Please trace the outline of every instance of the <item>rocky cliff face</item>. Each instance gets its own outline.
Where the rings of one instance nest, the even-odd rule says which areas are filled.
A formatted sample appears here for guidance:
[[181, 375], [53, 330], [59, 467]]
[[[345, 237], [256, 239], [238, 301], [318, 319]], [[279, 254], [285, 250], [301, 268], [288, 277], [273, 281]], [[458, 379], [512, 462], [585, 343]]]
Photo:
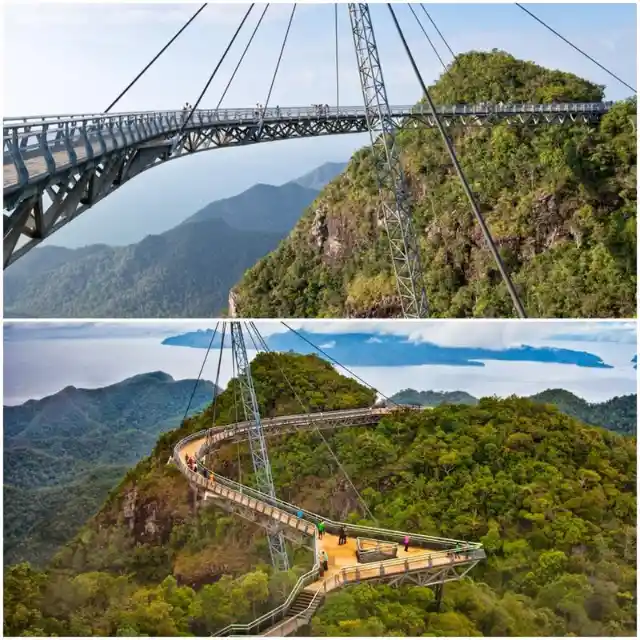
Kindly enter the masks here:
[[[635, 102], [617, 104], [599, 125], [454, 127], [450, 130], [458, 155], [504, 260], [531, 316], [554, 317], [589, 317], [634, 316], [635, 308], [636, 139], [634, 134]], [[327, 186], [285, 241], [247, 273], [236, 289], [236, 310], [239, 316], [382, 317], [398, 314], [398, 304], [388, 245], [380, 215], [379, 198], [369, 151], [365, 149], [355, 154], [345, 172]], [[419, 239], [426, 287], [433, 316], [512, 316], [512, 305], [436, 130], [401, 130], [397, 140], [412, 195], [415, 226]], [[496, 51], [490, 54], [472, 53], [459, 56], [452, 70], [432, 88], [434, 99], [441, 103], [503, 102], [594, 101], [602, 99], [602, 88], [569, 74], [547, 70]]]

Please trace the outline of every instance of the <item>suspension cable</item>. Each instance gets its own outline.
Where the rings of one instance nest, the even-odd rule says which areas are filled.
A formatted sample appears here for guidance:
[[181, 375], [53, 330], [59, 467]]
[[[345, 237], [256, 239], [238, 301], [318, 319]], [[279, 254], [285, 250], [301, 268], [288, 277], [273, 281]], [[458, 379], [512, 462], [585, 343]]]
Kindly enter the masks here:
[[334, 14], [335, 36], [335, 54], [336, 76], [336, 108], [338, 114], [339, 112], [340, 99], [339, 84], [339, 52], [338, 29], [338, 3], [334, 3]]
[[267, 3], [244, 50], [224, 91], [215, 109], [218, 110], [232, 83], [248, 51], [265, 15], [271, 3]]
[[[187, 406], [181, 425], [184, 424], [188, 414], [199, 383], [211, 348], [216, 334], [219, 326], [219, 321], [218, 321], [214, 330], [203, 361], [200, 370], [190, 397]], [[214, 397], [215, 399], [216, 389], [214, 386]]]
[[[378, 525], [378, 521], [372, 513], [364, 500], [352, 481], [349, 475], [341, 463], [326, 439], [317, 425], [310, 420], [309, 423], [319, 435], [326, 446], [330, 454], [343, 474], [345, 478], [355, 493], [366, 513], [370, 518], [374, 522]], [[309, 416], [312, 413], [302, 400], [285, 373], [283, 369], [276, 359], [276, 365], [285, 381], [305, 413]], [[272, 353], [252, 320], [247, 325], [252, 327], [267, 354]]]
[[423, 3], [420, 3], [421, 8], [434, 27], [447, 48], [451, 54], [451, 55], [455, 62], [456, 56], [452, 49], [436, 24], [429, 13], [426, 9]]
[[630, 89], [633, 93], [637, 93], [636, 89], [623, 80], [596, 60], [594, 58], [578, 47], [547, 24], [522, 5], [516, 2], [514, 4], [558, 37], [563, 41], [595, 64], [609, 75]]
[[[234, 383], [233, 387], [235, 420], [235, 424], [238, 424], [239, 420], [238, 405], [238, 385]], [[242, 485], [242, 474], [241, 461], [240, 446], [240, 442], [238, 439], [236, 448], [237, 450], [238, 476], [238, 483]], [[237, 376], [237, 372], [235, 358], [232, 357], [232, 370], [233, 380], [235, 380]]]
[[272, 78], [269, 90], [263, 108], [260, 120], [260, 125], [258, 133], [258, 138], [262, 132], [264, 118], [275, 82], [282, 58], [290, 30], [297, 6], [297, 3], [294, 3], [280, 51], [276, 66]]
[[368, 388], [374, 391], [387, 401], [397, 406], [397, 403], [389, 398], [377, 389], [364, 380], [344, 365], [339, 362], [334, 358], [319, 347], [317, 346], [296, 330], [290, 327], [286, 322], [282, 321], [280, 323], [303, 340], [313, 348], [315, 349], [332, 362], [346, 371], [353, 377]]
[[429, 104], [432, 116], [443, 140], [472, 209], [506, 286], [519, 318], [526, 318], [526, 313], [492, 237], [478, 206], [476, 199], [469, 185], [465, 175], [460, 165], [454, 148], [444, 129], [440, 118], [410, 49], [408, 45], [391, 4], [387, 3], [390, 13], [421, 88]]
[[423, 33], [428, 42], [441, 64], [446, 74], [447, 73], [447, 69], [446, 65], [440, 55], [431, 39], [427, 33], [416, 13], [411, 4], [412, 3], [407, 3], [407, 5], [411, 11], [415, 19]]
[[178, 133], [178, 137], [182, 134], [185, 128], [191, 119], [193, 114], [204, 96], [219, 69], [242, 28], [255, 5], [253, 2], [249, 7], [222, 55], [199, 96], [195, 104], [191, 109], [188, 115], [184, 120]]
[[221, 343], [219, 351], [219, 355], [217, 369], [215, 383], [214, 398], [212, 410], [212, 425], [215, 426], [216, 416], [216, 412], [217, 402], [219, 394], [216, 392], [219, 388], [219, 381], [221, 368], [221, 364], [224, 347], [225, 336], [226, 330], [226, 323], [223, 322], [222, 331]]
[[207, 6], [209, 3], [204, 3], [195, 13], [155, 56], [142, 70], [104, 111], [107, 114], [134, 85], [155, 62], [170, 46]]

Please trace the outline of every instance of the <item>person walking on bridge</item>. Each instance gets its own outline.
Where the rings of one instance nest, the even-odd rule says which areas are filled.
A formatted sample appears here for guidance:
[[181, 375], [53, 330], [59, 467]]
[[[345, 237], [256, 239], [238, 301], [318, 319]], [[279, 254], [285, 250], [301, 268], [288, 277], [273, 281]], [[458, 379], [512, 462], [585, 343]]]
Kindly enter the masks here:
[[324, 521], [322, 521], [317, 525], [318, 531], [318, 535], [319, 539], [322, 539], [324, 535], [325, 529], [325, 525]]
[[345, 529], [344, 525], [340, 527], [339, 538], [338, 544], [341, 545], [346, 544], [347, 540], [346, 527]]
[[404, 551], [408, 553], [408, 549], [410, 540], [409, 536], [405, 535], [404, 538], [403, 542], [404, 546]]
[[322, 566], [324, 570], [324, 571], [328, 571], [328, 565], [329, 557], [326, 551], [322, 550], [320, 554], [320, 558]]

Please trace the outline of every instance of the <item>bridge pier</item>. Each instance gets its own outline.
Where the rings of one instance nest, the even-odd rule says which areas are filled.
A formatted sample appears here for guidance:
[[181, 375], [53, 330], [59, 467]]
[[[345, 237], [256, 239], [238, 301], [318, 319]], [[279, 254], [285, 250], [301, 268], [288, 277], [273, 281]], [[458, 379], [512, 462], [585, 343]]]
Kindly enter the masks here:
[[435, 589], [436, 603], [436, 613], [440, 613], [443, 593], [444, 589], [444, 582], [441, 582], [436, 585]]

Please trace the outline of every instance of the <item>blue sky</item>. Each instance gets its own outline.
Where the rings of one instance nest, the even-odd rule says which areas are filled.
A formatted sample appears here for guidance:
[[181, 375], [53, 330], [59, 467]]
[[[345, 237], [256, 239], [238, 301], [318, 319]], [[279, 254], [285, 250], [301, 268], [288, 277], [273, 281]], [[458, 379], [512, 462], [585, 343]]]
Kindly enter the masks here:
[[[636, 373], [632, 361], [636, 351], [636, 328], [634, 322], [588, 322], [506, 321], [498, 322], [475, 320], [467, 322], [411, 321], [390, 321], [289, 322], [290, 326], [303, 332], [313, 342], [387, 395], [408, 387], [424, 390], [463, 390], [476, 395], [528, 395], [550, 388], [564, 388], [592, 401], [602, 401], [614, 396], [636, 392]], [[6, 404], [15, 404], [54, 393], [68, 385], [92, 388], [109, 384], [140, 373], [162, 369], [176, 378], [196, 377], [206, 352], [202, 349], [162, 346], [162, 341], [169, 337], [208, 329], [202, 323], [183, 321], [154, 323], [50, 323], [6, 322], [4, 338], [4, 391]], [[261, 321], [256, 323], [271, 348], [309, 352], [308, 346], [276, 321]], [[224, 387], [231, 375], [230, 351], [224, 350], [220, 382]], [[217, 355], [210, 355], [203, 374], [207, 379], [215, 379]]]
[[[48, 4], [35, 7], [26, 2], [12, 2], [5, 9], [4, 83], [4, 114], [14, 115], [102, 111], [119, 92], [195, 10], [195, 4]], [[291, 180], [324, 162], [345, 160], [368, 139], [364, 135], [282, 142], [245, 149], [217, 151], [175, 161], [140, 176], [56, 235], [54, 243], [75, 247], [94, 242], [127, 243], [170, 228], [212, 200], [234, 195], [258, 182], [278, 184]], [[608, 99], [625, 98], [629, 92], [514, 6], [502, 4], [430, 4], [429, 10], [455, 52], [499, 48], [548, 67], [560, 68], [606, 85]], [[118, 111], [178, 108], [187, 100], [193, 103], [248, 5], [212, 3], [118, 106]], [[273, 105], [335, 104], [333, 6], [302, 3], [298, 8], [272, 98]], [[610, 4], [547, 4], [531, 6], [535, 13], [633, 85], [636, 77], [636, 5]], [[248, 106], [264, 100], [292, 5], [273, 4], [225, 101], [226, 106]], [[412, 104], [420, 94], [385, 8], [381, 5], [371, 8], [391, 102]], [[362, 104], [345, 4], [340, 7], [341, 103]], [[442, 69], [405, 6], [396, 9], [426, 81], [434, 80]], [[257, 4], [241, 37], [201, 105], [214, 107], [263, 7]], [[448, 63], [444, 47], [425, 18], [424, 25]], [[42, 71], [43, 63], [54, 55], [56, 64], [47, 72]], [[25, 74], [38, 80], [25, 82]]]

